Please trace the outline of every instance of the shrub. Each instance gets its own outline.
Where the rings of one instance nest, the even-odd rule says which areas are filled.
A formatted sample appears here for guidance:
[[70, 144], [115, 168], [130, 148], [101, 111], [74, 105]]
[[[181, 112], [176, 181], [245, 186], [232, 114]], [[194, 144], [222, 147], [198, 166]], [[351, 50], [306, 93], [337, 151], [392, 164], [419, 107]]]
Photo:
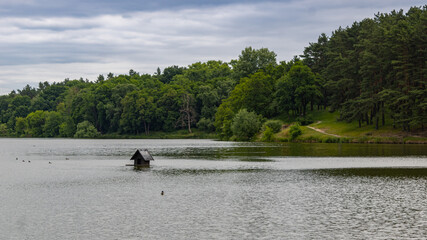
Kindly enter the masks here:
[[267, 127], [271, 128], [273, 133], [276, 133], [280, 131], [282, 127], [282, 121], [278, 120], [270, 120], [266, 121], [263, 125], [263, 130], [265, 131]]
[[197, 128], [201, 130], [211, 132], [215, 131], [215, 129], [214, 122], [211, 120], [206, 118], [201, 118], [198, 122], [197, 124]]
[[289, 133], [291, 137], [291, 140], [294, 140], [295, 139], [302, 134], [301, 128], [300, 128], [299, 124], [295, 124], [290, 127]]
[[74, 135], [75, 138], [94, 138], [99, 136], [100, 134], [97, 130], [93, 125], [93, 124], [88, 121], [86, 121], [79, 123], [77, 126], [77, 130], [75, 134]]
[[264, 132], [263, 130], [263, 135], [261, 139], [262, 141], [266, 142], [270, 142], [274, 141], [274, 134], [273, 129], [268, 126], [266, 126]]
[[327, 137], [325, 138], [324, 138], [322, 142], [325, 143], [338, 143], [340, 139], [335, 137]]
[[296, 121], [300, 123], [300, 125], [304, 126], [307, 125], [308, 125], [314, 122], [312, 118], [309, 116], [305, 116], [307, 117], [297, 117]]
[[253, 112], [249, 112], [245, 109], [241, 109], [235, 116], [232, 121], [231, 126], [231, 130], [233, 134], [236, 138], [238, 140], [248, 140], [252, 138], [259, 130], [261, 126], [261, 122], [259, 118], [260, 118], [257, 114]]

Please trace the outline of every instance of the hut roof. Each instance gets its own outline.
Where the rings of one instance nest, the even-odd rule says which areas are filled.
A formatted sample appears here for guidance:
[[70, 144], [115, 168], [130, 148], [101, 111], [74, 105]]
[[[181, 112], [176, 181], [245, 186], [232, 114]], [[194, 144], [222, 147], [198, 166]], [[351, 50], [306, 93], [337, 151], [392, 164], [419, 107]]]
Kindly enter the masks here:
[[144, 159], [146, 161], [150, 161], [154, 160], [150, 153], [146, 150], [141, 151], [137, 150], [131, 158], [130, 160], [134, 160], [140, 158]]

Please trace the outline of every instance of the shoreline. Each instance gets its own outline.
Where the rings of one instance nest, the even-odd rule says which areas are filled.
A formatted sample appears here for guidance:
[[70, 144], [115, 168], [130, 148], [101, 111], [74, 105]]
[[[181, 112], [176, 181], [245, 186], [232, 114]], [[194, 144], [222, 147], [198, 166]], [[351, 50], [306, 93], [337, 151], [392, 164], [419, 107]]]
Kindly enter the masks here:
[[[314, 137], [311, 136], [307, 137], [299, 137], [292, 141], [287, 138], [277, 138], [273, 141], [268, 142], [257, 139], [250, 141], [245, 141], [248, 142], [281, 143], [335, 143], [358, 144], [427, 144], [427, 139], [423, 138], [419, 140], [414, 139], [414, 137], [404, 138], [382, 137], [367, 137], [357, 138], [335, 137], [329, 136], [322, 138]], [[223, 140], [211, 134], [208, 136], [190, 134], [177, 136], [175, 133], [170, 135], [158, 135], [154, 136], [136, 135], [102, 135], [96, 138], [84, 138], [50, 137], [33, 137], [1, 136], [0, 139], [12, 138], [17, 139], [33, 139], [37, 138], [46, 139], [92, 139], [96, 140], [101, 139], [166, 139], [207, 139], [217, 141], [226, 141], [228, 140]]]

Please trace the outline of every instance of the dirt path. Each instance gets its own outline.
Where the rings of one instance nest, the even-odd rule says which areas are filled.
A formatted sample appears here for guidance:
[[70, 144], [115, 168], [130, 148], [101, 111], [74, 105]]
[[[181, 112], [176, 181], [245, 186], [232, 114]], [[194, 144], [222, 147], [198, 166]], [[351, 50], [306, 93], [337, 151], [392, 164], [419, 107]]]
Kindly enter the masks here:
[[[342, 136], [338, 135], [327, 133], [323, 130], [310, 126], [306, 126], [309, 128], [313, 130], [321, 133], [327, 135], [336, 137], [340, 138]], [[321, 123], [321, 121], [317, 121], [319, 122], [315, 123], [316, 126], [318, 124]]]

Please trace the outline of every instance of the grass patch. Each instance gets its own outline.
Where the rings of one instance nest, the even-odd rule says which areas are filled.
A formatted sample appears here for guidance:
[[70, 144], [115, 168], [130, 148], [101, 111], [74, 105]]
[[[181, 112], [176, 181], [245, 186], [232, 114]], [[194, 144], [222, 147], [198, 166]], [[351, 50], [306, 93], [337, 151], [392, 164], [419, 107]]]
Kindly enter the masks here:
[[[339, 114], [338, 112], [331, 113], [327, 111], [315, 111], [311, 113], [315, 122], [309, 126], [317, 128], [331, 134], [339, 135], [340, 137], [331, 136], [311, 129], [306, 126], [301, 126], [302, 134], [292, 141], [295, 142], [322, 143], [370, 143], [407, 144], [427, 144], [427, 137], [414, 136], [410, 136], [410, 133], [403, 132], [398, 129], [394, 129], [391, 125], [381, 126], [379, 130], [376, 130], [374, 125], [363, 125], [360, 129], [357, 122], [353, 122], [349, 123], [344, 121], [337, 121]], [[282, 130], [274, 136], [276, 141], [285, 142], [290, 141], [289, 127]]]
[[[374, 124], [370, 125], [366, 125], [364, 122], [360, 128], [359, 127], [358, 121], [349, 122], [343, 121], [338, 121], [339, 117], [339, 113], [335, 112], [331, 113], [325, 110], [321, 111], [314, 111], [311, 113], [313, 118], [315, 121], [314, 123], [309, 125], [310, 126], [321, 129], [328, 133], [338, 135], [342, 137], [364, 139], [368, 141], [376, 141], [375, 138], [383, 139], [381, 141], [387, 141], [396, 142], [403, 138], [411, 137], [411, 133], [403, 132], [398, 128], [393, 128], [390, 119], [386, 119], [386, 125], [382, 126], [380, 120], [380, 125], [377, 131]], [[410, 140], [419, 141], [422, 139], [418, 138]], [[427, 140], [427, 138], [423, 137], [423, 141]], [[371, 137], [375, 139], [369, 138]]]

